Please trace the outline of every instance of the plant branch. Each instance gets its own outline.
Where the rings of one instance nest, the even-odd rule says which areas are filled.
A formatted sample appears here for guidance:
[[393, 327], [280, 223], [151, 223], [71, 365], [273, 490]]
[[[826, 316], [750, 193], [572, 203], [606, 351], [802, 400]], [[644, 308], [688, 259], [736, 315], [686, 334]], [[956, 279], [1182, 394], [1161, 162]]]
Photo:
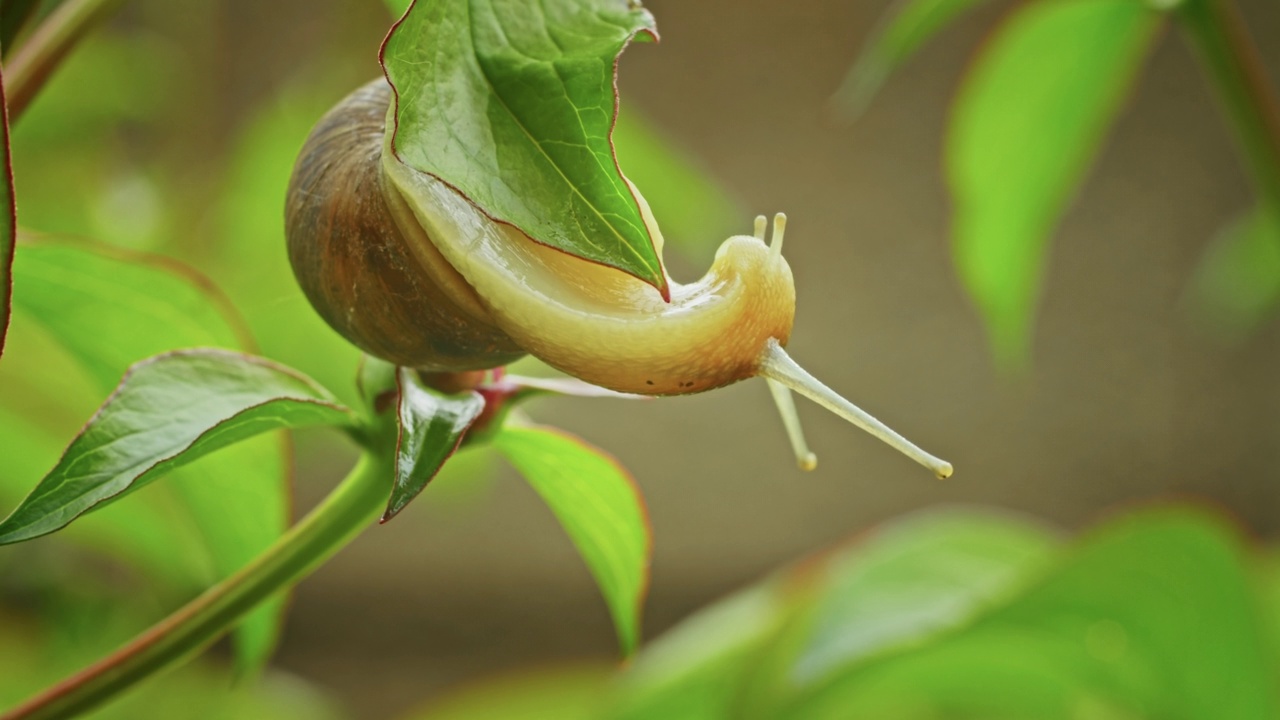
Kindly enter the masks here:
[[124, 0], [67, 0], [33, 31], [29, 37], [14, 53], [3, 68], [11, 123], [17, 120], [62, 61], [85, 35], [122, 4]]
[[1232, 124], [1237, 143], [1255, 183], [1262, 204], [1275, 213], [1280, 213], [1280, 105], [1262, 67], [1259, 55], [1232, 0], [1187, 0], [1179, 5], [1178, 15], [1216, 89], [1219, 99]]
[[1, 715], [0, 720], [50, 720], [70, 718], [103, 703], [155, 673], [192, 656], [222, 635], [253, 607], [310, 573], [380, 517], [390, 492], [393, 473], [385, 454], [367, 452], [342, 483], [315, 509], [247, 567], [213, 587], [106, 658]]

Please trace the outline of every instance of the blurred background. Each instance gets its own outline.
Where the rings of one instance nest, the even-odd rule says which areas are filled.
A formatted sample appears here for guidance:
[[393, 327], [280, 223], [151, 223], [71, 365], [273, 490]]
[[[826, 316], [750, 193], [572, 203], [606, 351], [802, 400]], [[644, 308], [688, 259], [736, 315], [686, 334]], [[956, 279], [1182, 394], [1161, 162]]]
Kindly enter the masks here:
[[[1243, 327], [1205, 322], [1188, 298], [1192, 279], [1216, 233], [1251, 206], [1252, 193], [1206, 79], [1175, 27], [1162, 37], [1052, 242], [1028, 366], [1002, 372], [989, 351], [982, 321], [956, 279], [950, 253], [948, 200], [941, 167], [949, 107], [971, 56], [1011, 3], [994, 3], [959, 21], [895, 74], [856, 124], [836, 122], [829, 100], [889, 2], [650, 1], [663, 41], [632, 46], [621, 62], [622, 115], [634, 125], [619, 140], [623, 166], [653, 200], [668, 235], [670, 272], [684, 282], [701, 275], [724, 236], [749, 232], [753, 215], [785, 210], [790, 219], [786, 254], [796, 277], [799, 311], [789, 350], [812, 373], [958, 469], [945, 483], [814, 405], [799, 406], [819, 470], [799, 473], [763, 382], [752, 381], [704, 395], [647, 402], [553, 398], [530, 407], [530, 414], [612, 452], [635, 476], [647, 500], [656, 538], [645, 634], [652, 638], [692, 611], [777, 567], [914, 509], [956, 503], [998, 506], [1076, 530], [1123, 508], [1170, 496], [1194, 496], [1223, 507], [1258, 537], [1274, 539], [1280, 527], [1280, 324], [1272, 314]], [[261, 348], [351, 398], [356, 354], [313, 316], [288, 273], [281, 224], [284, 189], [296, 149], [323, 110], [379, 71], [375, 53], [390, 23], [386, 7], [376, 0], [185, 1], [135, 0], [79, 48], [14, 130], [14, 165], [22, 226], [181, 258], [213, 278], [247, 319]], [[356, 718], [386, 718], [458, 684], [516, 668], [614, 657], [616, 643], [606, 610], [585, 567], [545, 506], [501, 461], [482, 450], [464, 452], [407, 512], [364, 535], [295, 591], [276, 667], [304, 679]], [[296, 436], [296, 512], [311, 506], [346, 472], [355, 449], [336, 433], [314, 431]], [[1258, 0], [1240, 2], [1272, 79], [1280, 76], [1280, 7]], [[101, 398], [87, 393], [84, 404], [42, 421], [54, 437], [69, 438]], [[668, 225], [658, 202], [665, 176], [699, 205]], [[0, 548], [0, 564], [34, 547]], [[127, 594], [134, 586], [113, 576], [103, 581]], [[12, 482], [28, 488], [43, 470]], [[139, 601], [142, 615], [163, 599]]]

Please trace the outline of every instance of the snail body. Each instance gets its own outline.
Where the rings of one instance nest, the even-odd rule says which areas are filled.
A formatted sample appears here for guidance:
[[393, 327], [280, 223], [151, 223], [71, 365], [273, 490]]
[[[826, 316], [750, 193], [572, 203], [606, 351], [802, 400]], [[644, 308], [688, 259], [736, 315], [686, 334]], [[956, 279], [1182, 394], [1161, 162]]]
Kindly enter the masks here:
[[[383, 79], [354, 91], [320, 121], [304, 145], [289, 186], [285, 223], [290, 259], [304, 293], [331, 327], [365, 351], [398, 364], [438, 373], [495, 368], [528, 353], [575, 377], [620, 392], [663, 396], [700, 392], [758, 375], [768, 378], [802, 468], [815, 465], [800, 433], [788, 388], [806, 395], [890, 443], [945, 478], [951, 466], [921, 450], [808, 375], [783, 352], [794, 321], [795, 293], [791, 271], [781, 253], [785, 218], [776, 218], [771, 245], [765, 245], [765, 218], [757, 218], [755, 234], [731, 237], [721, 245], [710, 269], [698, 282], [682, 285], [668, 279], [669, 302], [654, 287], [619, 270], [599, 265], [538, 243], [513, 226], [494, 220], [443, 181], [400, 163], [385, 127], [394, 126], [393, 92]], [[631, 186], [660, 258], [663, 238], [643, 196]]]
[[[652, 286], [624, 272], [577, 258], [535, 242], [512, 225], [495, 222], [445, 183], [400, 163], [392, 151], [384, 123], [393, 93], [381, 79], [358, 89], [321, 120], [304, 147], [290, 186], [286, 227], [291, 261], [304, 292], [333, 328], [368, 352], [399, 364], [434, 371], [475, 370], [506, 364], [527, 352], [576, 377], [621, 392], [656, 395], [685, 394], [715, 388], [755, 375], [759, 354], [769, 337], [786, 344], [794, 317], [795, 295], [791, 272], [782, 256], [751, 235], [730, 238], [721, 247], [709, 272], [696, 283], [682, 285], [669, 281], [670, 303]], [[635, 191], [659, 254], [662, 236], [643, 197]]]
[[[785, 260], [756, 237], [738, 235], [723, 242], [710, 269], [701, 280], [684, 286], [669, 280], [670, 303], [651, 285], [618, 270], [586, 261], [537, 243], [512, 226], [493, 222], [441, 181], [406, 167], [385, 150], [382, 161], [387, 178], [405, 197], [413, 197], [414, 217], [441, 253], [478, 294], [497, 324], [524, 348], [548, 364], [594, 384], [627, 393], [665, 395], [700, 392], [756, 375], [760, 352], [771, 337], [786, 343], [794, 320], [795, 295], [792, 274]], [[644, 218], [654, 237], [660, 237], [647, 205], [638, 193]]]

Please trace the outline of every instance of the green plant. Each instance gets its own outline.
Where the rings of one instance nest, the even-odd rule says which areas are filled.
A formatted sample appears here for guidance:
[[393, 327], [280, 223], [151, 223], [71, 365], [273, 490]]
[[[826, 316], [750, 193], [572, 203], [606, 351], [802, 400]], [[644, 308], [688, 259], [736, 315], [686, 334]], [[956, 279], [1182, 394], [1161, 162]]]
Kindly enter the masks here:
[[800, 720], [858, 717], [909, 718], [1270, 718], [1280, 710], [1275, 690], [1275, 664], [1262, 634], [1271, 626], [1258, 605], [1256, 562], [1233, 526], [1214, 515], [1188, 506], [1142, 510], [1108, 522], [1072, 540], [1030, 519], [971, 509], [937, 510], [905, 517], [758, 583], [701, 611], [646, 648], [624, 672], [542, 671], [469, 688], [406, 717], [416, 720], [533, 720], [537, 718], [784, 718]]
[[[519, 405], [542, 395], [618, 396], [585, 383], [439, 366], [421, 374], [369, 357], [349, 381], [356, 354], [301, 306], [282, 320], [260, 311], [241, 318], [203, 276], [149, 254], [25, 233], [13, 268], [17, 322], [4, 362], [0, 426], [8, 448], [0, 494], [18, 508], [0, 524], [0, 543], [53, 534], [70, 545], [103, 549], [155, 581], [152, 615], [178, 604], [193, 587], [213, 586], [154, 629], [133, 637], [149, 613], [120, 618], [46, 590], [75, 583], [39, 577], [21, 555], [0, 556], [1, 579], [49, 593], [50, 644], [76, 645], [67, 627], [107, 617], [99, 643], [56, 654], [51, 666], [21, 660], [40, 653], [46, 640], [15, 635], [0, 613], [0, 705], [102, 656], [84, 672], [9, 711], [4, 718], [65, 717], [97, 707], [165, 667], [190, 658], [232, 627], [240, 672], [253, 675], [274, 651], [285, 590], [375, 521], [401, 513], [461, 445], [488, 445], [508, 459], [555, 513], [597, 579], [627, 656], [637, 651], [651, 540], [645, 508], [629, 476], [612, 458], [569, 434], [530, 424]], [[695, 617], [636, 655], [627, 668], [587, 668], [494, 686], [425, 711], [422, 717], [785, 718], [863, 717], [1264, 718], [1275, 716], [1275, 565], [1252, 551], [1229, 524], [1200, 510], [1174, 508], [1131, 512], [1070, 543], [1036, 522], [988, 512], [956, 511], [907, 518], [766, 580]], [[967, 83], [954, 141], [960, 266], [988, 317], [997, 354], [1009, 361], [1024, 353], [1041, 244], [1082, 164], [1166, 12], [1131, 0], [1043, 0], [1023, 6]], [[651, 21], [634, 7], [578, 0], [539, 11], [516, 1], [455, 4], [419, 2], [418, 27], [437, 45], [466, 42], [457, 26], [498, 18], [554, 35], [562, 8], [603, 8], [604, 17], [629, 19], [588, 43], [595, 55], [559, 57], [520, 76], [505, 40], [458, 51], [499, 70], [547, 137], [584, 130], [586, 151], [608, 159], [613, 60], [628, 38]], [[569, 188], [605, 208], [590, 236], [616, 239], [606, 250], [583, 246], [565, 212], [528, 210], [485, 182], [468, 190], [489, 212], [542, 236], [566, 239], [564, 251], [631, 272], [644, 292], [668, 285], [652, 220], [617, 173], [577, 175], [538, 165], [536, 141], [519, 162], [493, 162], [483, 171], [514, 186], [532, 176], [543, 204], [555, 205]], [[17, 117], [62, 58], [116, 3], [69, 0], [63, 3], [0, 2], [0, 42], [18, 58], [4, 66]], [[340, 486], [299, 524], [288, 527], [287, 440], [274, 430], [331, 427], [325, 444], [350, 442], [362, 457]], [[1175, 10], [1204, 46], [1246, 133], [1266, 144], [1266, 97], [1240, 91], [1242, 35], [1222, 34], [1227, 4], [1187, 2]], [[977, 2], [909, 2], [852, 76], [862, 95], [945, 19]], [[121, 717], [198, 712], [184, 693], [217, 693], [216, 674], [199, 663], [103, 710]], [[258, 130], [235, 177], [234, 203], [279, 202], [280, 168], [292, 160], [269, 130]], [[1085, 45], [1105, 49], [1070, 67], [1016, 119], [999, 114], [1011, 92], [1026, 97], [1026, 54], [1058, 60]], [[651, 197], [660, 217], [680, 202], [732, 216], [730, 206], [668, 151], [659, 164], [691, 186]], [[234, 284], [280, 287], [283, 266], [255, 274], [252, 249], [230, 243], [210, 252], [209, 271]], [[261, 692], [244, 688], [225, 712], [233, 717], [326, 716], [322, 701], [284, 708], [270, 675]], [[548, 350], [504, 317], [496, 330], [567, 371], [578, 370], [562, 345]], [[292, 335], [327, 362], [307, 366], [320, 383], [281, 363], [280, 337]], [[573, 106], [544, 109], [547, 86], [582, 76], [595, 87]], [[405, 154], [450, 142], [429, 105]], [[799, 461], [810, 458], [786, 390], [771, 383]], [[339, 293], [326, 318], [375, 355], [380, 341], [342, 327], [343, 311], [359, 304]], [[1040, 138], [1052, 134], [1039, 153], [988, 154], [988, 143]], [[1256, 253], [1235, 248], [1213, 271], [1233, 284]], [[786, 269], [779, 256], [763, 251], [764, 222], [734, 246]], [[433, 211], [418, 211], [423, 224], [453, 247], [465, 240]], [[90, 577], [81, 592], [114, 606], [129, 604], [104, 581]], [[490, 312], [503, 292], [463, 272]], [[55, 464], [63, 440], [108, 392], [112, 393]], [[502, 136], [484, 111], [494, 99], [483, 87], [474, 124]], [[422, 70], [412, 42], [401, 57], [411, 75]], [[143, 92], [120, 102], [125, 117], [148, 102]], [[598, 114], [593, 132], [566, 119], [577, 113]], [[17, 224], [9, 222], [0, 247], [12, 256]], [[613, 139], [623, 136], [644, 138], [642, 127], [620, 123]], [[1016, 165], [1006, 178], [992, 175], [993, 157]], [[1254, 152], [1259, 178], [1280, 166]], [[321, 108], [308, 106], [294, 123], [310, 124]], [[1023, 194], [993, 199], [1010, 181]], [[1275, 275], [1255, 264], [1259, 288]], [[609, 362], [602, 371], [588, 378], [610, 385]], [[150, 213], [153, 226], [164, 226], [164, 209]], [[466, 265], [455, 246], [448, 267]], [[248, 223], [227, 235], [253, 236]], [[253, 337], [273, 348], [261, 358]], [[453, 168], [421, 167], [446, 178]], [[139, 221], [139, 237], [158, 232]], [[43, 542], [18, 547], [38, 554]]]
[[[67, 717], [91, 709], [158, 671], [195, 653], [237, 624], [237, 657], [246, 671], [264, 664], [275, 642], [283, 590], [311, 571], [378, 517], [387, 522], [417, 496], [462, 442], [488, 442], [509, 458], [550, 505], [586, 559], [610, 606], [625, 655], [636, 648], [649, 552], [648, 528], [639, 496], [615, 461], [570, 436], [507, 419], [513, 406], [538, 393], [605, 395], [602, 389], [569, 381], [545, 382], [484, 370], [515, 358], [511, 351], [476, 355], [485, 344], [446, 351], [456, 362], [406, 355], [337, 321], [355, 312], [384, 319], [389, 307], [359, 297], [390, 278], [361, 268], [335, 277], [310, 277], [333, 266], [353, 237], [364, 242], [364, 216], [336, 244], [314, 245], [344, 206], [363, 207], [346, 179], [332, 187], [307, 182], [338, 167], [332, 158], [305, 150], [287, 218], [296, 271], [327, 319], [363, 347], [415, 368], [368, 358], [359, 373], [359, 408], [351, 409], [323, 386], [289, 367], [251, 354], [199, 346], [253, 347], [212, 293], [161, 267], [130, 266], [125, 258], [55, 242], [24, 248], [18, 268], [19, 303], [105, 388], [114, 384], [126, 361], [132, 361], [123, 378], [50, 470], [0, 524], [0, 545], [30, 540], [61, 530], [84, 514], [118, 500], [207, 456], [272, 431], [320, 426], [342, 429], [363, 451], [348, 478], [300, 523], [284, 529], [279, 494], [264, 503], [261, 473], [225, 502], [207, 502], [193, 480], [187, 502], [208, 528], [263, 521], [252, 534], [213, 529], [215, 572], [226, 577], [164, 621], [89, 668], [11, 711], [9, 717]], [[432, 291], [433, 302], [405, 314], [433, 313], [452, 291], [480, 301], [519, 345], [574, 374], [624, 390], [671, 394], [708, 389], [757, 373], [771, 377], [801, 462], [811, 466], [784, 384], [808, 393], [946, 476], [951, 467], [921, 451], [805, 374], [783, 352], [793, 310], [789, 271], [781, 259], [782, 219], [777, 220], [772, 251], [763, 246], [763, 231], [728, 242], [730, 263], [696, 292], [676, 288], [676, 311], [639, 303], [633, 321], [616, 326], [607, 311], [583, 326], [572, 311], [522, 324], [498, 311], [513, 304], [495, 299], [537, 279], [510, 274], [487, 284], [461, 263], [465, 233], [441, 223], [497, 227], [485, 215], [517, 223], [572, 256], [616, 266], [669, 294], [652, 219], [646, 219], [612, 158], [613, 64], [632, 34], [653, 26], [648, 11], [598, 2], [571, 2], [540, 10], [510, 3], [497, 7], [425, 2], [411, 7], [384, 46], [384, 62], [399, 94], [397, 153], [409, 157], [421, 146], [450, 158], [453, 133], [474, 126], [508, 139], [461, 146], [455, 167], [430, 170], [472, 194], [484, 215], [459, 195], [449, 210], [431, 209], [431, 195], [408, 185], [435, 181], [400, 164], [391, 153], [363, 170], [373, 188], [390, 187], [380, 167], [402, 192], [384, 201], [405, 204], [430, 231], [429, 241], [403, 210], [374, 232], [401, 231], [420, 246], [401, 251], [400, 260], [437, 246], [465, 279]], [[62, 4], [32, 33], [13, 83], [24, 102], [70, 44], [112, 6], [93, 2]], [[434, 48], [492, 30], [508, 12], [519, 18], [504, 34], [445, 54], [450, 60], [423, 73], [417, 54], [425, 42]], [[446, 335], [452, 324], [488, 320], [456, 310], [444, 323], [415, 331], [439, 347], [472, 341]], [[408, 99], [443, 85], [471, 82], [477, 93], [448, 102], [410, 105]], [[363, 125], [337, 129], [326, 119], [316, 134], [322, 151], [368, 134]], [[322, 289], [354, 284], [357, 292], [330, 304]], [[746, 353], [726, 358], [705, 352], [732, 340]], [[612, 160], [582, 165], [578, 141]], [[432, 113], [446, 113], [451, 132], [432, 135]], [[464, 58], [486, 62], [488, 88]], [[365, 261], [380, 250], [364, 244], [352, 261]], [[583, 200], [566, 214], [556, 209], [564, 197]], [[544, 102], [549, 90], [565, 92], [561, 106]], [[521, 187], [519, 194], [487, 195], [489, 188]], [[388, 99], [385, 92], [372, 118], [379, 125]], [[505, 104], [497, 120], [485, 110], [497, 100]], [[592, 126], [572, 127], [574, 117], [595, 117]], [[497, 183], [465, 184], [479, 172]], [[738, 319], [722, 328], [723, 305]], [[571, 283], [551, 278], [547, 286], [573, 290]], [[351, 145], [357, 159], [368, 159], [367, 147]], [[605, 224], [586, 226], [572, 219], [588, 216]], [[646, 348], [657, 354], [653, 367], [644, 366]], [[5, 250], [14, 248], [12, 216]], [[701, 333], [720, 328], [709, 346]], [[605, 354], [583, 365], [593, 348]], [[731, 277], [746, 267], [746, 283]], [[618, 381], [624, 368], [637, 376]]]
[[[1229, 227], [1209, 250], [1190, 286], [1193, 311], [1230, 336], [1248, 332], [1271, 314], [1280, 298], [1280, 235], [1275, 232], [1276, 207], [1280, 205], [1280, 108], [1236, 5], [1226, 0], [1043, 0], [1018, 4], [983, 45], [957, 91], [946, 142], [946, 175], [953, 203], [953, 254], [960, 279], [986, 323], [993, 354], [1008, 367], [1025, 367], [1030, 358], [1032, 322], [1039, 299], [1049, 240], [1139, 77], [1142, 64], [1153, 51], [1165, 25], [1173, 21], [1194, 48], [1222, 106], [1255, 189], [1255, 208]], [[891, 72], [948, 24], [987, 3], [977, 0], [923, 0], [898, 3], [866, 45], [835, 96], [836, 107], [848, 118], [863, 113]]]

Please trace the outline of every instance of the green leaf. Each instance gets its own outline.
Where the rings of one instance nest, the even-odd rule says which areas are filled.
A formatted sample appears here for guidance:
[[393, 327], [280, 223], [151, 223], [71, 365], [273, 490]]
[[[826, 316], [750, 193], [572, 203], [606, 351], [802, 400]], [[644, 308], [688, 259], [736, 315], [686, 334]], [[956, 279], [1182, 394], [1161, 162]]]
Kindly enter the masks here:
[[566, 433], [542, 427], [506, 427], [494, 437], [494, 445], [525, 478], [551, 509], [574, 543], [594, 576], [610, 610], [624, 654], [630, 655], [638, 644], [643, 600], [647, 591], [651, 551], [651, 531], [643, 501], [632, 478], [612, 457]]
[[[19, 317], [10, 334], [10, 353], [0, 365], [0, 432], [5, 450], [0, 455], [0, 507], [5, 511], [16, 506], [54, 464], [93, 408], [92, 401], [82, 404], [67, 401], [85, 394], [74, 363], [46, 338], [42, 338], [38, 326]], [[59, 536], [59, 541], [113, 560], [122, 566], [141, 572], [152, 586], [167, 589], [180, 588], [183, 594], [217, 580], [209, 550], [182, 503], [171, 492], [141, 494], [136, 502], [122, 503], [83, 522], [77, 523]], [[0, 548], [0, 556], [23, 566], [34, 557]], [[39, 389], [58, 386], [58, 397], [52, 397]]]
[[394, 151], [407, 166], [437, 177], [459, 191], [491, 217], [516, 226], [537, 241], [579, 257], [623, 270], [667, 293], [661, 262], [634, 197], [615, 160], [611, 138], [617, 108], [616, 63], [621, 50], [637, 35], [657, 38], [650, 13], [626, 0], [569, 0], [553, 3], [531, 3], [524, 0], [418, 0], [390, 34], [383, 48], [383, 64], [396, 93]]
[[1005, 365], [1023, 365], [1029, 354], [1030, 330], [1045, 260], [1047, 240], [1096, 152], [1153, 41], [1161, 17], [1145, 3], [1131, 0], [1048, 0], [1021, 5], [988, 43], [965, 79], [955, 104], [947, 141], [947, 173], [954, 204], [954, 255], [960, 277], [984, 317], [993, 351]]
[[402, 17], [409, 7], [413, 0], [384, 0], [390, 12], [394, 18], [398, 18]]
[[877, 27], [846, 75], [834, 98], [839, 111], [852, 120], [865, 111], [890, 74], [907, 60], [932, 37], [965, 13], [985, 3], [989, 0], [899, 0], [882, 16]]
[[786, 707], [795, 696], [809, 693], [856, 667], [950, 633], [1010, 599], [1041, 572], [1056, 553], [1056, 537], [1043, 526], [999, 512], [956, 509], [916, 514], [861, 535], [857, 541], [793, 570], [789, 586], [808, 585], [804, 590], [794, 590], [787, 622], [735, 672], [739, 678], [719, 685], [737, 688], [733, 694], [722, 696], [720, 712], [731, 716], [747, 707], [763, 717], [788, 717]]
[[0, 356], [2, 358], [12, 310], [11, 306], [13, 286], [12, 267], [14, 263], [17, 225], [14, 193], [7, 105], [4, 92], [3, 74], [0, 70]]
[[1057, 541], [1045, 527], [995, 512], [983, 513], [968, 510], [930, 513], [896, 522], [826, 562], [824, 588], [801, 635], [803, 639], [789, 675], [794, 683], [812, 683], [841, 668], [960, 626], [1012, 595], [1054, 557]]
[[1198, 267], [1191, 286], [1192, 311], [1206, 328], [1229, 339], [1240, 339], [1248, 336], [1272, 315], [1280, 305], [1280, 218], [1260, 208], [1228, 227], [1211, 246]]
[[144, 358], [172, 349], [208, 346], [244, 348], [251, 344], [226, 300], [204, 278], [180, 264], [154, 256], [117, 250], [99, 245], [41, 240], [25, 245], [14, 272], [20, 288], [14, 299], [15, 306], [45, 327], [77, 359], [104, 394], [117, 385], [126, 367]]
[[1217, 518], [1197, 511], [1166, 509], [1135, 514], [1093, 533], [1042, 580], [1007, 605], [993, 611], [967, 629], [924, 646], [842, 674], [835, 681], [784, 710], [787, 718], [872, 717], [983, 717], [1052, 719], [1154, 717], [1187, 720], [1274, 718], [1278, 712], [1263, 627], [1239, 536]]
[[421, 492], [459, 446], [468, 430], [485, 409], [485, 399], [480, 393], [473, 391], [449, 395], [424, 386], [412, 370], [401, 367], [398, 374], [400, 391], [398, 404], [399, 434], [396, 459], [395, 483], [382, 523], [390, 520]]
[[1251, 573], [1257, 569], [1236, 531], [1217, 517], [1195, 509], [1165, 508], [1132, 514], [1101, 527], [1070, 547], [1062, 547], [1040, 527], [990, 512], [968, 511], [926, 515], [890, 525], [849, 548], [824, 555], [713, 606], [646, 647], [620, 679], [610, 701], [609, 718], [786, 718], [790, 720], [861, 718], [986, 718], [1048, 720], [1166, 718], [1172, 720], [1277, 718], [1265, 619]]
[[276, 429], [320, 425], [350, 425], [355, 415], [332, 400], [328, 393], [308, 379], [264, 359], [220, 350], [187, 350], [158, 356], [135, 365], [114, 393], [70, 445], [59, 462], [12, 514], [0, 523], [0, 545], [21, 541], [56, 531], [99, 504], [148, 484], [168, 471], [251, 436]]
[[615, 685], [605, 717], [611, 720], [646, 720], [664, 718], [731, 718], [735, 699], [744, 693], [744, 685], [752, 679], [750, 672], [760, 654], [787, 624], [797, 610], [797, 592], [786, 583], [771, 578], [700, 611], [645, 647]]
[[[15, 308], [29, 324], [40, 324], [74, 360], [98, 389], [86, 399], [90, 409], [111, 391], [131, 363], [173, 348], [203, 346], [252, 348], [238, 317], [207, 279], [171, 260], [89, 244], [43, 240], [25, 244], [15, 266], [16, 289]], [[263, 436], [246, 441], [200, 463], [179, 469], [166, 485], [168, 503], [161, 508], [144, 510], [172, 517], [176, 515], [202, 535], [215, 573], [203, 580], [208, 583], [237, 571], [282, 534], [289, 521], [288, 448], [286, 438]], [[283, 604], [277, 601], [260, 607], [236, 631], [236, 648], [242, 667], [255, 667], [266, 659], [275, 640]], [[70, 402], [69, 393], [78, 396], [73, 404], [80, 419], [81, 391], [64, 376], [57, 380], [62, 391], [59, 401]], [[114, 510], [108, 516], [130, 526], [139, 525], [139, 512]], [[33, 427], [12, 439], [17, 443], [39, 442]], [[31, 387], [46, 387], [51, 380], [26, 373]], [[48, 468], [59, 455], [55, 452], [42, 469]], [[55, 402], [46, 398], [39, 407], [50, 407]], [[66, 441], [59, 438], [59, 451]]]
[[707, 609], [647, 646], [620, 680], [610, 718], [633, 720], [668, 717], [712, 718], [729, 717], [786, 717], [772, 705], [802, 690], [818, 687], [842, 670], [954, 630], [1013, 593], [1040, 569], [1053, 550], [1054, 537], [1042, 527], [995, 511], [949, 510], [914, 515], [860, 536], [855, 543], [800, 564]]

